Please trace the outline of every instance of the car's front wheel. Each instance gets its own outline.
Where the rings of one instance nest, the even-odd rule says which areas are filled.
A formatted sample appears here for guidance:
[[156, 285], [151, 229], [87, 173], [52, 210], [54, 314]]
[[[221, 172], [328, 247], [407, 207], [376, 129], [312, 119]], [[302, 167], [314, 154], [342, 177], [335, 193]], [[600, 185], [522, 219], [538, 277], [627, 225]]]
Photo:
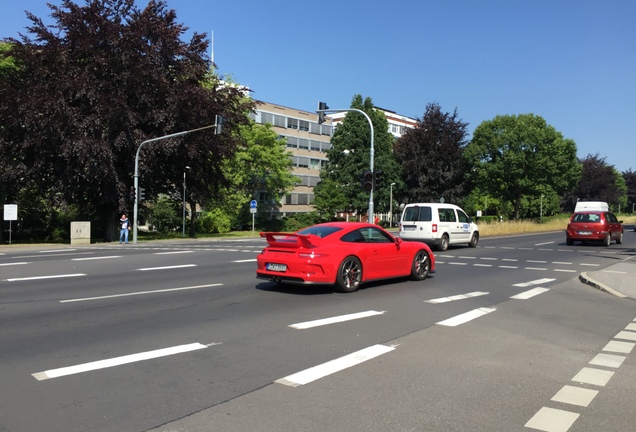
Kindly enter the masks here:
[[419, 250], [415, 255], [413, 259], [411, 273], [411, 280], [422, 280], [426, 279], [429, 273], [430, 267], [430, 258], [428, 253], [424, 250]]
[[361, 263], [357, 257], [353, 256], [349, 256], [344, 259], [340, 265], [338, 271], [336, 278], [335, 290], [339, 292], [348, 293], [356, 291], [360, 286], [362, 278], [362, 268]]
[[566, 239], [566, 243], [568, 246], [572, 246], [574, 244], [574, 240], [568, 237]]
[[469, 242], [468, 245], [471, 248], [476, 248], [478, 244], [479, 238], [479, 236], [477, 232], [473, 233]]

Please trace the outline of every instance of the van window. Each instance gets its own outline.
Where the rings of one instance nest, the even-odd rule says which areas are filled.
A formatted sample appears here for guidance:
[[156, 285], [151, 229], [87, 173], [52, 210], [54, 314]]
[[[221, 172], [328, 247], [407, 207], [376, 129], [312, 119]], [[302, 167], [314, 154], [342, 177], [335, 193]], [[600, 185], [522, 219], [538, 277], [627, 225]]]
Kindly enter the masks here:
[[457, 210], [457, 214], [458, 216], [459, 222], [464, 223], [469, 223], [469, 218], [463, 211], [459, 210]]
[[439, 221], [442, 222], [456, 222], [456, 218], [454, 209], [450, 208], [450, 209], [446, 208], [446, 209], [441, 208], [438, 210], [439, 214]]
[[432, 222], [432, 216], [431, 207], [423, 206], [425, 207], [414, 206], [412, 207], [407, 207], [404, 212], [403, 221], [406, 222]]

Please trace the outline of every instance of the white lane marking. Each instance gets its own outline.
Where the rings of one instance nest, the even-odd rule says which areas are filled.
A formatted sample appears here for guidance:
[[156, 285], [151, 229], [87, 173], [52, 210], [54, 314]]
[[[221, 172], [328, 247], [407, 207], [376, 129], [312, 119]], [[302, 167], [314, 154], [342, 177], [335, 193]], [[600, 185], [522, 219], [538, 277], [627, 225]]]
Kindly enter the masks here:
[[600, 264], [586, 263], [580, 263], [581, 266], [587, 266], [596, 267], [600, 266]]
[[63, 252], [74, 251], [78, 249], [59, 249], [57, 250], [40, 250], [39, 253], [52, 253]]
[[256, 262], [257, 260], [255, 257], [254, 259], [251, 259], [237, 260], [231, 262], [237, 263], [252, 262]]
[[547, 261], [543, 260], [528, 260], [525, 262], [532, 263], [547, 263]]
[[636, 323], [632, 323], [628, 324], [625, 328], [625, 330], [627, 330], [636, 331]]
[[543, 284], [555, 281], [557, 279], [551, 278], [541, 278], [543, 279], [539, 279], [523, 283], [513, 284], [513, 286], [520, 287], [528, 287], [530, 286]]
[[477, 257], [469, 256], [458, 256], [459, 259], [477, 259]]
[[530, 267], [526, 267], [523, 269], [528, 270], [545, 271], [547, 271], [547, 268]]
[[310, 321], [293, 324], [288, 326], [297, 329], [306, 329], [326, 325], [348, 321], [367, 317], [371, 316], [380, 315], [385, 313], [385, 311], [377, 311], [372, 310], [368, 311], [342, 315], [333, 317]]
[[[79, 253], [70, 253], [58, 254], [54, 255], [57, 257], [64, 256], [72, 255], [70, 256], [87, 255], [92, 255], [95, 253], [93, 252], [83, 252]], [[44, 255], [39, 254], [41, 255], [24, 255], [12, 257], [12, 258], [16, 259], [35, 258], [40, 258]]]
[[209, 346], [198, 343], [194, 343], [145, 352], [119, 357], [92, 362], [56, 369], [31, 374], [39, 381], [101, 369], [146, 360], [197, 350], [206, 348]]
[[193, 251], [189, 250], [185, 250], [187, 251], [180, 251], [162, 252], [158, 252], [153, 255], [163, 255], [174, 254], [178, 254], [193, 253]]
[[464, 266], [468, 264], [467, 263], [459, 262], [450, 262], [447, 264], [454, 265], [460, 265]]
[[86, 276], [86, 274], [66, 274], [64, 275], [40, 276], [34, 277], [14, 278], [8, 279], [6, 280], [11, 282], [15, 281], [39, 280], [45, 279], [64, 278], [69, 277], [73, 277]]
[[221, 286], [224, 284], [218, 283], [215, 284], [211, 284], [194, 286], [173, 288], [157, 290], [126, 293], [120, 294], [100, 296], [93, 297], [81, 298], [62, 300], [58, 301], [61, 303], [66, 303], [99, 300], [123, 297], [162, 293], [168, 292], [189, 290], [205, 288], [210, 287]]
[[481, 257], [478, 259], [485, 260], [496, 260], [499, 258], [489, 257]]
[[518, 294], [511, 297], [509, 298], [516, 299], [528, 299], [548, 291], [550, 290], [547, 288], [535, 288]]
[[436, 323], [437, 325], [450, 326], [454, 327], [485, 315], [497, 310], [494, 308], [479, 308], [456, 316]]
[[29, 263], [27, 262], [15, 262], [13, 263], [4, 263], [0, 264], [0, 266], [4, 266], [19, 265], [24, 265]]
[[511, 262], [518, 262], [519, 260], [517, 259], [503, 258], [502, 261]]
[[437, 304], [442, 303], [458, 300], [470, 298], [479, 296], [488, 295], [490, 292], [482, 292], [476, 291], [478, 292], [472, 292], [464, 294], [433, 299], [425, 301], [427, 303]]
[[555, 269], [552, 271], [558, 272], [562, 272], [575, 273], [576, 271], [577, 270], [565, 269]]
[[610, 371], [584, 367], [576, 376], [572, 378], [572, 382], [573, 381], [604, 387], [610, 379], [614, 374], [614, 372]]
[[606, 367], [617, 368], [621, 366], [623, 362], [626, 358], [625, 356], [620, 356], [611, 354], [599, 353], [589, 363], [589, 364]]
[[627, 354], [631, 353], [636, 343], [625, 342], [619, 341], [610, 341], [602, 350], [605, 351], [615, 352]]
[[92, 257], [80, 258], [76, 258], [70, 259], [73, 261], [79, 261], [94, 260], [107, 259], [120, 258], [123, 256], [102, 256], [100, 257]]
[[482, 264], [476, 263], [478, 264], [473, 264], [473, 266], [482, 267], [493, 267], [493, 265], [491, 264]]
[[359, 364], [391, 351], [396, 348], [383, 345], [375, 345], [322, 364], [288, 376], [275, 381], [277, 383], [294, 387], [306, 384], [334, 373]]
[[543, 407], [523, 426], [530, 428], [537, 429], [546, 432], [567, 432], [572, 425], [581, 414], [547, 407]]
[[195, 267], [198, 265], [194, 264], [186, 264], [186, 265], [166, 266], [160, 267], [144, 268], [140, 268], [137, 270], [141, 271], [145, 271], [162, 270], [171, 269], [184, 268], [191, 267]]
[[567, 262], [553, 261], [552, 264], [561, 265], [571, 265], [574, 263], [570, 262]]
[[614, 338], [627, 340], [636, 341], [636, 332], [624, 331], [620, 331]]
[[599, 392], [598, 390], [592, 390], [566, 385], [550, 400], [565, 403], [572, 405], [587, 407], [589, 405]]
[[556, 242], [552, 241], [548, 241], [550, 242], [539, 243], [534, 245], [535, 246], [543, 246], [549, 244], [553, 244]]
[[499, 268], [512, 269], [516, 269], [519, 267], [517, 266], [507, 266], [501, 265], [503, 266], [499, 266]]

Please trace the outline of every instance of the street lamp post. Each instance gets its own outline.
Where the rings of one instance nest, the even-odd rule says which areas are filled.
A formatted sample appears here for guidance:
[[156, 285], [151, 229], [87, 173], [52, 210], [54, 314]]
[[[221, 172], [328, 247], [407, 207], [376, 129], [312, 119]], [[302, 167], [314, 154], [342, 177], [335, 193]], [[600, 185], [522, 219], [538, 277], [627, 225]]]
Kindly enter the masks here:
[[[327, 113], [350, 112], [357, 112], [363, 115], [368, 121], [370, 128], [370, 171], [374, 172], [374, 130], [372, 121], [368, 114], [361, 110], [357, 109], [329, 109], [324, 102], [319, 102], [319, 109], [315, 111], [319, 114], [319, 122], [321, 114]], [[370, 192], [368, 207], [368, 221], [372, 222], [374, 218], [374, 211], [373, 194], [375, 187], [375, 182], [372, 182], [372, 186]]]
[[191, 169], [190, 168], [189, 166], [185, 166], [185, 168], [183, 174], [183, 229], [182, 238], [185, 238], [185, 231], [186, 211], [186, 171]]
[[393, 201], [392, 196], [392, 190], [395, 183], [391, 183], [390, 186], [390, 224], [389, 228], [392, 228], [392, 221], [393, 217], [392, 206]]
[[542, 203], [544, 195], [545, 194], [541, 194], [540, 199], [540, 223], [542, 223]]
[[183, 135], [202, 130], [212, 128], [217, 128], [218, 124], [218, 115], [217, 118], [217, 123], [199, 128], [191, 130], [179, 132], [143, 141], [138, 147], [135, 156], [134, 186], [135, 192], [135, 197], [133, 205], [134, 210], [133, 227], [133, 243], [137, 244], [138, 230], [137, 224], [138, 218], [139, 188], [139, 163], [140, 151], [145, 144]]

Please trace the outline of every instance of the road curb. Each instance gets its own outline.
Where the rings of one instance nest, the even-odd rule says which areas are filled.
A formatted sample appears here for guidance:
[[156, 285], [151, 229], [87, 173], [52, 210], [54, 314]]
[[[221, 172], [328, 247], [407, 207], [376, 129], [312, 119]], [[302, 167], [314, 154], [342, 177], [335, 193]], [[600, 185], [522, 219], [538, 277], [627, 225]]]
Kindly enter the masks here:
[[588, 272], [584, 272], [579, 275], [579, 280], [586, 284], [596, 288], [600, 290], [621, 298], [627, 298], [628, 296], [608, 286], [589, 277]]

